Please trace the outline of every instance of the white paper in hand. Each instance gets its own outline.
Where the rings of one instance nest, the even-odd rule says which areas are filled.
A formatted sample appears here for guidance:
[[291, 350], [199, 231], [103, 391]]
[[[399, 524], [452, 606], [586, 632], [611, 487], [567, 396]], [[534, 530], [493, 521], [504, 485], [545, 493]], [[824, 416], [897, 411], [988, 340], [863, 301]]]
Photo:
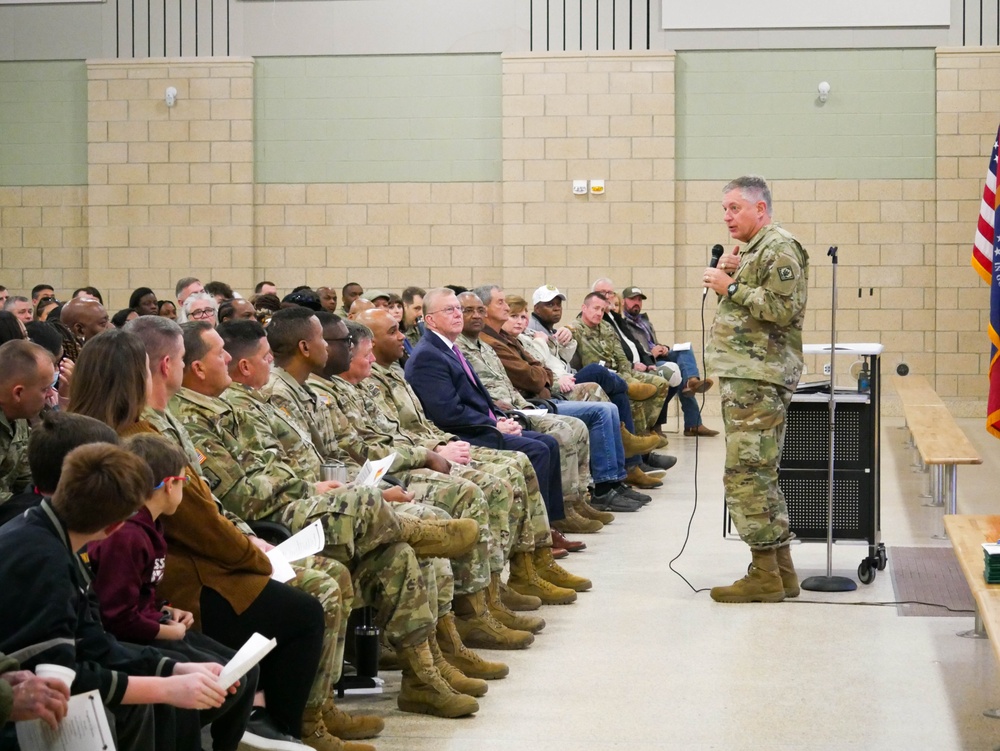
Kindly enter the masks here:
[[277, 646], [276, 640], [267, 638], [255, 632], [224, 667], [217, 679], [217, 684], [225, 690], [242, 677], [272, 650]]
[[675, 343], [671, 349], [674, 351], [686, 351], [691, 350], [691, 342], [684, 342], [682, 343]]
[[16, 723], [16, 730], [19, 747], [24, 751], [114, 751], [115, 747], [101, 698], [98, 691], [94, 690], [86, 693], [73, 696], [69, 700], [67, 713], [55, 731], [40, 720], [25, 721]]
[[359, 487], [375, 487], [381, 479], [389, 470], [396, 457], [396, 453], [394, 452], [380, 460], [374, 461], [367, 461], [359, 473], [355, 481], [355, 485]]
[[286, 582], [294, 578], [295, 572], [290, 563], [321, 552], [325, 546], [325, 534], [321, 521], [316, 521], [266, 553], [272, 565], [272, 573], [271, 578], [280, 582]]

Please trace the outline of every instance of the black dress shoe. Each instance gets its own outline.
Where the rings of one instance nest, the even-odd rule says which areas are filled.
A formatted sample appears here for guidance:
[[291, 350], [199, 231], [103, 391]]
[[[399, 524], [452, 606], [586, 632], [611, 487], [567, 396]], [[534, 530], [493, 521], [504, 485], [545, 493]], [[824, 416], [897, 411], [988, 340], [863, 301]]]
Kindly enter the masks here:
[[677, 460], [675, 456], [665, 454], [651, 453], [645, 457], [645, 463], [657, 469], [668, 470], [676, 464]]
[[279, 729], [264, 707], [255, 707], [252, 711], [247, 723], [246, 730], [241, 741], [241, 748], [247, 748], [278, 751], [282, 750], [295, 751], [306, 748], [301, 741]]
[[642, 506], [642, 504], [626, 496], [615, 486], [603, 495], [595, 495], [591, 497], [590, 505], [595, 508], [602, 511], [619, 512], [631, 512], [638, 511]]
[[647, 504], [652, 500], [651, 496], [646, 495], [626, 485], [620, 484], [617, 489], [627, 498], [635, 501], [643, 505]]

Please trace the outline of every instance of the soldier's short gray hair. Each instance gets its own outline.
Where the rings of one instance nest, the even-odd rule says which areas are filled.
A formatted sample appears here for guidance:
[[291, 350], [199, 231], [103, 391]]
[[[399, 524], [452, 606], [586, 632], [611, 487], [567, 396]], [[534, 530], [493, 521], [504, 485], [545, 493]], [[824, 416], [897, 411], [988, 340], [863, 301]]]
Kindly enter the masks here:
[[741, 194], [745, 200], [753, 202], [764, 201], [766, 206], [767, 213], [772, 214], [772, 204], [771, 193], [766, 181], [763, 177], [755, 175], [747, 175], [735, 179], [726, 185], [723, 189], [723, 195], [733, 190], [740, 190]]
[[498, 285], [492, 284], [487, 284], [476, 287], [470, 291], [476, 295], [484, 305], [489, 305], [492, 300], [494, 290], [498, 291], [502, 291]]

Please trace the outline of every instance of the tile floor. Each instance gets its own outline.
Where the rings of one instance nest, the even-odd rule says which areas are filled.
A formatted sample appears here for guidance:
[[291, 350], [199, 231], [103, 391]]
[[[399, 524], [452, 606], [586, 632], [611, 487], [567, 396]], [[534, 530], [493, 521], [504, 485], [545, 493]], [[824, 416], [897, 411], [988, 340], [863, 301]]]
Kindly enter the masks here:
[[[387, 717], [386, 731], [374, 742], [380, 751], [412, 751], [541, 749], [552, 751], [611, 749], [992, 749], [1000, 744], [1000, 722], [983, 717], [982, 710], [1000, 705], [999, 669], [989, 642], [957, 638], [955, 632], [972, 627], [972, 617], [899, 617], [893, 607], [851, 607], [849, 603], [891, 601], [894, 595], [888, 569], [857, 592], [831, 595], [804, 592], [798, 600], [775, 605], [717, 605], [703, 592], [696, 594], [667, 567], [683, 542], [697, 487], [698, 503], [686, 552], [674, 566], [698, 588], [728, 583], [744, 572], [749, 552], [739, 541], [722, 539], [721, 493], [722, 437], [696, 440], [674, 435], [669, 448], [680, 460], [645, 511], [623, 515], [598, 535], [584, 536], [589, 550], [564, 560], [573, 572], [590, 577], [595, 587], [574, 605], [541, 609], [549, 625], [528, 651], [490, 654], [510, 662], [511, 676], [492, 683], [475, 718], [448, 720], [402, 714], [394, 707], [400, 674], [387, 672], [385, 695], [346, 700], [345, 708], [369, 710]], [[911, 471], [901, 418], [885, 418], [882, 429], [882, 532], [885, 545], [948, 545], [929, 536], [940, 527], [940, 510], [921, 506], [922, 476]], [[983, 455], [984, 465], [959, 469], [959, 511], [967, 514], [1000, 511], [996, 490], [1000, 481], [1000, 442], [986, 433], [981, 418], [958, 421]], [[801, 576], [826, 572], [826, 548], [820, 543], [797, 544], [794, 554]], [[833, 551], [834, 573], [854, 577], [867, 548], [841, 543]], [[705, 421], [720, 428], [718, 416]]]

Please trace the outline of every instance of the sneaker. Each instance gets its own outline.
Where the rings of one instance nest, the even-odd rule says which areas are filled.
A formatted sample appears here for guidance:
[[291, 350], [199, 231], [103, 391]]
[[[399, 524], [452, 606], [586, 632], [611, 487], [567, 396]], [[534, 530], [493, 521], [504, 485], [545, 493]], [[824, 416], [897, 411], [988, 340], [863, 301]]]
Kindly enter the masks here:
[[279, 730], [265, 708], [255, 706], [248, 720], [246, 729], [240, 741], [239, 751], [262, 750], [287, 751], [304, 751], [304, 743], [290, 735]]
[[676, 464], [677, 460], [675, 456], [665, 454], [651, 453], [645, 458], [645, 463], [646, 463], [657, 469], [668, 470]]
[[627, 498], [637, 502], [642, 505], [645, 505], [652, 500], [651, 496], [646, 495], [622, 483], [617, 488], [622, 495]]
[[615, 512], [632, 512], [637, 511], [643, 506], [639, 502], [624, 496], [618, 488], [613, 488], [603, 495], [596, 495], [592, 497], [591, 505], [600, 510]]
[[666, 474], [666, 470], [662, 469], [658, 469], [645, 462], [641, 461], [638, 466], [646, 474], [657, 479], [661, 479]]

